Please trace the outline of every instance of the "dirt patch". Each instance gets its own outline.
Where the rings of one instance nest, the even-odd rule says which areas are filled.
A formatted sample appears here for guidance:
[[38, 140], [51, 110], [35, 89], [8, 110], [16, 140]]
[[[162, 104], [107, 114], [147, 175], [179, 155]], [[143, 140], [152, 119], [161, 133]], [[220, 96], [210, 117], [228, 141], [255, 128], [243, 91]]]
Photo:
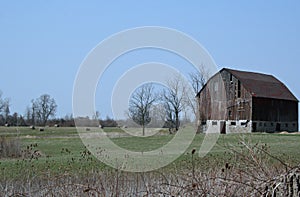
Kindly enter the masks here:
[[29, 139], [34, 138], [38, 138], [36, 136], [26, 135], [27, 136], [22, 136], [22, 138], [27, 138]]
[[291, 132], [283, 131], [278, 134], [300, 134], [300, 132]]
[[278, 134], [290, 134], [286, 131], [283, 131]]

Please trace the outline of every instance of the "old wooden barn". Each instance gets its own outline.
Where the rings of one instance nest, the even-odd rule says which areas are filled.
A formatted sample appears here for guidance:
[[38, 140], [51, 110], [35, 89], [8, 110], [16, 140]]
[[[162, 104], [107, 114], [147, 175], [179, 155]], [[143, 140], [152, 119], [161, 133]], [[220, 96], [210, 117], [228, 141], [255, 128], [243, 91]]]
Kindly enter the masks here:
[[298, 100], [284, 84], [273, 76], [265, 74], [241, 71], [224, 68], [210, 79], [197, 95], [199, 106], [199, 112], [200, 130], [205, 133], [209, 127], [211, 131], [224, 133], [255, 132], [298, 131]]

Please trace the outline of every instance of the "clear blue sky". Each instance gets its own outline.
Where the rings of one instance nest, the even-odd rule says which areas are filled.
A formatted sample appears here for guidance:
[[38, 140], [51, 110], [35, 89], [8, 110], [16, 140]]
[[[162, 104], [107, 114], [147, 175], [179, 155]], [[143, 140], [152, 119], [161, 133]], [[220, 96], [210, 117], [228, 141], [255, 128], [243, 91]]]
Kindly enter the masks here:
[[[226, 67], [237, 69], [262, 72], [274, 75], [286, 84], [299, 100], [300, 98], [299, 78], [300, 64], [300, 1], [263, 1], [259, 0], [248, 1], [135, 1], [14, 1], [0, 1], [0, 89], [3, 93], [3, 97], [9, 97], [11, 101], [11, 112], [17, 112], [23, 114], [31, 99], [38, 97], [42, 94], [47, 93], [54, 97], [58, 105], [58, 116], [63, 118], [65, 114], [72, 112], [72, 94], [75, 77], [81, 63], [90, 50], [101, 41], [111, 35], [125, 29], [141, 26], [162, 26], [177, 29], [193, 37], [205, 47], [213, 57], [219, 68]], [[102, 116], [111, 115], [109, 105], [103, 107], [99, 102], [99, 110]], [[151, 57], [145, 57], [145, 61], [151, 59]]]

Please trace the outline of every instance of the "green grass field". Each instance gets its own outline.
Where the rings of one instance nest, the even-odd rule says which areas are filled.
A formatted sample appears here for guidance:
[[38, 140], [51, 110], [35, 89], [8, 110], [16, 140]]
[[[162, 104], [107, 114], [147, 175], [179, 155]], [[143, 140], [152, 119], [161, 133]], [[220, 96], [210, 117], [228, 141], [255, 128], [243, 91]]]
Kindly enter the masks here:
[[[64, 128], [46, 127], [44, 131], [34, 130], [28, 128], [0, 127], [0, 196], [159, 196], [262, 196], [268, 187], [269, 193], [274, 191], [272, 186], [280, 184], [283, 189], [282, 176], [289, 177], [288, 173], [293, 169], [300, 169], [300, 134], [269, 134], [261, 133], [220, 135], [216, 145], [205, 157], [201, 158], [193, 151], [198, 151], [205, 136], [204, 134], [197, 134], [185, 153], [168, 165], [160, 169], [145, 173], [133, 173], [123, 172], [106, 165], [95, 158], [84, 145], [79, 137], [76, 128]], [[131, 137], [119, 128], [105, 128], [106, 134], [116, 144], [128, 150], [141, 151], [149, 151], [162, 146], [174, 138], [166, 130], [162, 130], [156, 135], [149, 137]], [[9, 150], [21, 150], [21, 157], [7, 157]], [[91, 128], [87, 131], [84, 127], [83, 133], [93, 137], [99, 128]], [[185, 143], [184, 139], [175, 145], [181, 146]], [[183, 132], [193, 132], [186, 128]], [[162, 157], [169, 155], [163, 153]], [[154, 158], [153, 162], [157, 162]]]
[[[73, 173], [85, 173], [92, 170], [101, 170], [109, 168], [89, 154], [78, 135], [76, 128], [57, 128], [51, 127], [45, 128], [45, 131], [33, 130], [29, 128], [0, 127], [0, 136], [5, 136], [9, 138], [17, 137], [20, 141], [23, 150], [30, 149], [33, 153], [36, 149], [41, 156], [32, 158], [2, 158], [0, 161], [0, 173], [1, 177], [15, 177], [20, 176], [27, 171], [31, 171], [32, 175], [47, 173], [60, 173], [64, 172]], [[226, 153], [231, 148], [237, 148], [240, 146], [239, 141], [243, 139], [251, 144], [256, 144], [267, 145], [271, 154], [275, 157], [279, 158], [294, 165], [300, 162], [300, 134], [257, 134], [241, 134], [221, 135], [217, 143], [209, 154], [203, 158], [196, 158], [196, 165], [205, 168], [208, 161], [212, 165], [217, 165], [225, 161], [230, 157]], [[112, 138], [113, 142], [126, 149], [137, 151], [148, 151], [159, 147], [165, 144], [172, 139], [173, 135], [165, 134], [143, 138], [133, 137], [118, 137]], [[170, 166], [174, 167], [175, 164], [178, 168], [190, 159], [190, 153], [193, 148], [198, 151], [205, 134], [197, 134], [188, 150]], [[118, 133], [124, 133], [120, 128], [108, 128], [104, 130], [109, 133], [113, 132]]]

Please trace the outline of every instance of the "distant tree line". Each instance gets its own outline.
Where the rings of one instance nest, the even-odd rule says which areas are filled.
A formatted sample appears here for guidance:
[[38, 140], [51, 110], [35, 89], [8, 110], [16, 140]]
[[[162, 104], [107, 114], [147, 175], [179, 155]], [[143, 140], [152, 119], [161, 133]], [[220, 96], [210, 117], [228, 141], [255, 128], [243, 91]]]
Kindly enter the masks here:
[[24, 115], [19, 114], [15, 111], [12, 115], [10, 112], [10, 100], [7, 98], [2, 98], [2, 93], [0, 93], [0, 125], [11, 126], [26, 126], [31, 125], [35, 126], [36, 125], [45, 126], [50, 118], [54, 118], [57, 109], [57, 105], [54, 99], [54, 98], [49, 97], [51, 96], [47, 94], [44, 94], [37, 98], [31, 101], [31, 105], [27, 107]]
[[[2, 97], [2, 93], [0, 90], [0, 126], [44, 126], [49, 125], [47, 126], [75, 127], [75, 122], [72, 114], [68, 114], [62, 118], [57, 118], [55, 117], [57, 110], [57, 105], [54, 99], [48, 94], [44, 94], [37, 98], [36, 99], [32, 99], [30, 105], [27, 106], [24, 114], [23, 115], [16, 112], [12, 113], [10, 111], [10, 99]], [[99, 119], [99, 112], [97, 111], [94, 117], [85, 117], [82, 119], [91, 120], [97, 120], [98, 124], [94, 126], [98, 126], [100, 125], [104, 127], [116, 127], [118, 126], [117, 122], [108, 116], [104, 119]]]
[[[99, 118], [99, 112], [97, 111], [93, 117], [76, 117], [76, 118], [85, 122], [86, 126], [93, 126], [110, 127], [125, 126], [136, 127], [137, 124], [142, 127], [143, 136], [145, 133], [145, 127], [162, 127], [169, 128], [170, 133], [177, 132], [182, 122], [190, 123], [191, 119], [187, 115], [187, 111], [191, 111], [195, 120], [199, 122], [198, 117], [199, 105], [195, 97], [207, 81], [209, 74], [204, 68], [202, 70], [192, 73], [190, 73], [188, 82], [179, 75], [172, 78], [167, 81], [168, 87], [162, 88], [160, 92], [154, 91], [154, 87], [153, 84], [145, 84], [136, 89], [136, 90], [131, 96], [129, 103], [129, 107], [127, 112], [128, 118], [127, 120], [118, 120], [119, 124], [113, 119], [109, 117], [102, 119]], [[55, 99], [48, 94], [44, 94], [37, 98], [31, 100], [30, 104], [26, 107], [25, 114], [11, 113], [10, 110], [10, 99], [2, 97], [2, 93], [0, 90], [0, 126], [44, 126], [48, 125], [51, 126], [74, 127], [75, 123], [74, 119], [72, 115], [67, 115], [63, 118], [56, 118], [57, 106]]]

